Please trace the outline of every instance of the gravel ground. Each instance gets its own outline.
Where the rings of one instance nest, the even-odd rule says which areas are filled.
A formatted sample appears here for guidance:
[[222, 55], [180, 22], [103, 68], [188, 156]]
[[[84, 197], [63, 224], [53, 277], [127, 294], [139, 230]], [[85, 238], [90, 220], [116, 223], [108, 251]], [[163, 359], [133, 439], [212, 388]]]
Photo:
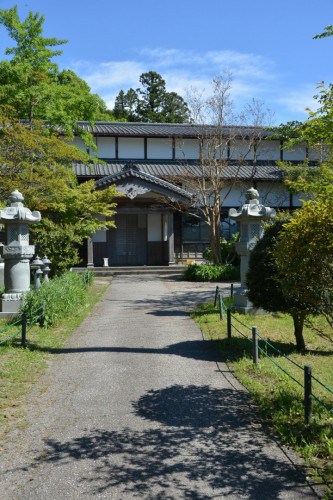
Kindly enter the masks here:
[[102, 299], [60, 352], [54, 355], [45, 374], [34, 389], [27, 405], [27, 423], [25, 428], [11, 433], [3, 451], [0, 468], [0, 499], [79, 499], [83, 498], [140, 499], [311, 499], [321, 497], [306, 480], [301, 462], [296, 455], [282, 447], [277, 439], [267, 433], [246, 392], [218, 357], [210, 342], [203, 341], [201, 331], [185, 312], [195, 304], [214, 297], [215, 285], [184, 283], [176, 279], [138, 276], [115, 277]]

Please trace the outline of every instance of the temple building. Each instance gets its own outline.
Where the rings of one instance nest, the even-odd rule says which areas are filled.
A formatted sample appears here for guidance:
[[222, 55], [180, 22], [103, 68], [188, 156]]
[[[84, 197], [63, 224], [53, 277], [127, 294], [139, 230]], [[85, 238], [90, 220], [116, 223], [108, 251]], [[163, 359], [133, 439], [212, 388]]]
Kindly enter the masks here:
[[[133, 123], [96, 122], [93, 126], [86, 122], [79, 122], [81, 128], [92, 133], [97, 147], [97, 161], [89, 166], [77, 163], [74, 167], [79, 182], [94, 178], [98, 190], [114, 184], [123, 195], [115, 200], [117, 204], [115, 222], [117, 227], [95, 233], [82, 254], [84, 265], [102, 266], [107, 257], [109, 266], [145, 266], [172, 265], [202, 258], [202, 253], [208, 242], [208, 227], [206, 223], [189, 213], [193, 192], [184, 184], [183, 173], [188, 169], [200, 176], [206, 153], [203, 149], [214, 133], [214, 126], [203, 130], [196, 125], [186, 124]], [[282, 208], [291, 209], [301, 205], [296, 196], [289, 193], [283, 185], [281, 171], [277, 165], [277, 161], [302, 162], [311, 155], [305, 145], [286, 150], [281, 141], [270, 137], [268, 132], [252, 128], [236, 127], [231, 134], [230, 127], [224, 130], [226, 147], [222, 151], [224, 167], [221, 174], [225, 180], [221, 193], [224, 201], [221, 216], [221, 235], [229, 238], [237, 229], [237, 223], [227, 217], [229, 208], [242, 206], [247, 188], [254, 187], [259, 190], [262, 203], [276, 209]], [[74, 142], [79, 148], [86, 149], [81, 139], [76, 137]], [[257, 137], [261, 140], [252, 140]]]

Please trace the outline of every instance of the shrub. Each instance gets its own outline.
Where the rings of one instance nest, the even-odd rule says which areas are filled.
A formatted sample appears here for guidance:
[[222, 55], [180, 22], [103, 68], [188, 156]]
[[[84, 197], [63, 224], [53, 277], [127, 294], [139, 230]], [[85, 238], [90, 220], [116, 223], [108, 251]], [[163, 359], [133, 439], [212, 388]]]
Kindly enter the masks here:
[[68, 272], [62, 275], [42, 284], [41, 288], [37, 290], [31, 290], [25, 295], [21, 309], [28, 314], [40, 308], [45, 303], [45, 325], [49, 326], [58, 324], [62, 318], [75, 314], [76, 311], [86, 303], [87, 297], [87, 288], [92, 282], [93, 276], [91, 272], [87, 272], [80, 275], [72, 272]]
[[232, 280], [232, 279], [239, 280], [239, 268], [230, 264], [222, 265], [207, 264], [203, 265], [195, 264], [190, 264], [186, 269], [183, 276], [185, 280], [190, 281], [195, 281], [202, 282], [213, 281]]
[[[222, 264], [232, 264], [236, 266], [240, 264], [240, 257], [237, 253], [235, 248], [235, 244], [239, 239], [239, 232], [233, 234], [230, 240], [226, 240], [225, 238], [220, 238], [221, 260]], [[212, 262], [213, 260], [212, 250], [208, 245], [203, 252], [203, 258], [208, 261]]]

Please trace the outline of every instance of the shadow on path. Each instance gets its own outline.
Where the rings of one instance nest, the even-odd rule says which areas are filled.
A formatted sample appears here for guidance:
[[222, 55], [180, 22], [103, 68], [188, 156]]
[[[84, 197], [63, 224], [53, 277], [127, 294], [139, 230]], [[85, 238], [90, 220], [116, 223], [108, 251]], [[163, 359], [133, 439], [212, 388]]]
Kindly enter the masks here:
[[[115, 491], [118, 498], [139, 497], [159, 499], [166, 498], [182, 498], [205, 499], [233, 495], [240, 498], [259, 499], [276, 499], [290, 488], [297, 494], [305, 480], [303, 470], [300, 466], [286, 462], [284, 456], [271, 453], [269, 441], [262, 433], [249, 411], [247, 394], [229, 389], [218, 389], [207, 386], [183, 386], [177, 385], [158, 390], [149, 391], [132, 404], [134, 415], [154, 426], [138, 430], [126, 428], [116, 431], [92, 429], [77, 437], [66, 441], [47, 439], [43, 450], [27, 468], [31, 469], [46, 463], [58, 466], [66, 464], [75, 467], [77, 461], [90, 461], [89, 472], [78, 480], [85, 484], [91, 496], [105, 492], [112, 497]], [[314, 493], [306, 498], [318, 498]], [[302, 498], [300, 493], [292, 498]], [[213, 496], [208, 487], [215, 490]], [[156, 421], [161, 425], [156, 427]]]

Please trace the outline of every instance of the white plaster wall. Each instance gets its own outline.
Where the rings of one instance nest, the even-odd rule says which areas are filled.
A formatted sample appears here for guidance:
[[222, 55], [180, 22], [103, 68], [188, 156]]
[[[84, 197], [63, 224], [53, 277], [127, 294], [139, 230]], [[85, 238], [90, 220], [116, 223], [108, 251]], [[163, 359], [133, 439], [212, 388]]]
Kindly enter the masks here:
[[[100, 230], [98, 231], [92, 235], [92, 241], [97, 243], [104, 243], [108, 240], [106, 239], [107, 237], [106, 230]], [[97, 214], [96, 216], [99, 220], [104, 221], [107, 219], [103, 216]]]
[[147, 143], [147, 159], [172, 159], [173, 155], [172, 139], [165, 138], [148, 138]]
[[280, 160], [280, 141], [276, 140], [264, 140], [258, 145], [257, 152], [257, 159], [260, 160]]
[[199, 159], [200, 151], [199, 145], [199, 141], [196, 139], [183, 139], [185, 140], [180, 140], [176, 141], [176, 149], [175, 153], [176, 159], [188, 160], [193, 159]]
[[144, 138], [130, 138], [120, 137], [118, 141], [118, 154], [119, 158], [142, 159], [144, 158]]
[[284, 149], [283, 152], [283, 160], [286, 161], [304, 161], [306, 158], [306, 149], [305, 145], [298, 145], [288, 149]]
[[115, 138], [113, 137], [97, 137], [98, 155], [99, 158], [115, 158]]
[[[203, 143], [203, 156], [206, 158], [211, 159], [215, 159], [213, 158], [220, 159], [221, 155], [223, 159], [228, 157], [228, 146], [227, 142], [223, 142], [219, 145], [217, 140], [210, 141], [208, 140], [204, 140]], [[213, 155], [216, 154], [216, 156]]]
[[239, 159], [237, 158], [242, 157], [246, 160], [253, 160], [254, 155], [253, 154], [253, 150], [254, 149], [250, 148], [250, 143], [244, 140], [235, 140], [231, 142], [230, 147], [230, 158], [233, 159]]
[[[259, 195], [259, 199], [262, 204], [273, 207], [289, 207], [290, 203], [290, 197], [286, 188], [281, 184], [270, 182], [259, 182], [257, 188]], [[228, 188], [226, 187], [221, 190], [221, 200], [223, 200], [223, 206], [228, 207], [241, 207], [245, 202], [245, 194], [248, 188], [252, 187], [249, 182], [234, 186], [228, 195]]]
[[162, 221], [161, 214], [148, 214], [148, 232], [147, 230], [148, 236], [148, 242], [161, 241], [162, 241]]
[[83, 141], [80, 137], [74, 137], [74, 141], [73, 139], [72, 144], [74, 145], [85, 152], [86, 152], [86, 148], [87, 149]]

